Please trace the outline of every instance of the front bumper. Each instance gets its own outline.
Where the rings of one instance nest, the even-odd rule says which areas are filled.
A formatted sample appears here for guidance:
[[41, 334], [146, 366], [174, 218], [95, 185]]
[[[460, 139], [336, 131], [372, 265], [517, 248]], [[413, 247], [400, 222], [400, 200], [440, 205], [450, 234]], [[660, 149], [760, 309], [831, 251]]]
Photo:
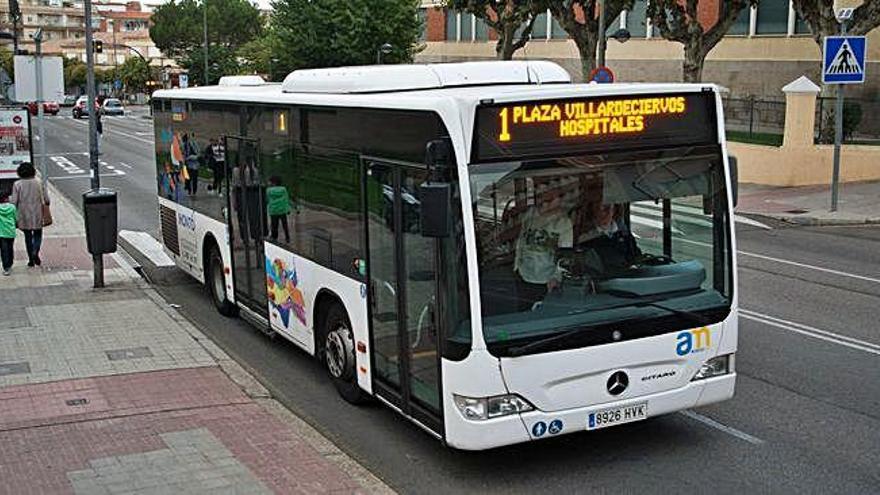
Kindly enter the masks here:
[[587, 431], [587, 419], [590, 412], [648, 401], [648, 418], [717, 402], [732, 398], [734, 394], [736, 372], [726, 375], [688, 383], [684, 387], [655, 394], [629, 398], [622, 400], [549, 413], [538, 410], [484, 421], [467, 421], [457, 412], [446, 416], [446, 440], [448, 445], [465, 450], [479, 450], [514, 444], [539, 439], [532, 435], [532, 427], [539, 421], [549, 424], [555, 420], [562, 421], [562, 428], [558, 433], [544, 434], [539, 438], [551, 438], [563, 434], [583, 431]]

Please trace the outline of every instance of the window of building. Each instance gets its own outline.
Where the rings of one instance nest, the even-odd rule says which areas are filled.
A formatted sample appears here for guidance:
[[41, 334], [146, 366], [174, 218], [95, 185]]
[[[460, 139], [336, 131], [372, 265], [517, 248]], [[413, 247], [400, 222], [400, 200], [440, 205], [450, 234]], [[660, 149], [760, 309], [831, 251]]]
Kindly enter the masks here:
[[795, 12], [796, 19], [795, 23], [795, 27], [794, 34], [810, 34], [811, 30], [807, 22], [799, 15]]
[[748, 35], [750, 31], [750, 26], [751, 8], [747, 7], [740, 11], [739, 15], [732, 25], [728, 32], [731, 35]]
[[489, 27], [482, 19], [477, 19], [476, 22], [475, 40], [482, 41], [489, 40]]
[[756, 34], [788, 34], [789, 0], [763, 0], [758, 3], [757, 12], [757, 17]]
[[551, 39], [568, 39], [569, 35], [561, 25], [555, 18], [552, 18], [551, 23]]
[[457, 30], [457, 21], [458, 17], [457, 13], [451, 10], [447, 9], [445, 11], [445, 21], [446, 41], [458, 41]]
[[631, 11], [627, 11], [626, 20], [626, 25], [633, 38], [643, 38], [647, 36], [647, 0], [636, 0]]
[[473, 40], [473, 24], [474, 18], [473, 14], [460, 14], [461, 21], [460, 22], [460, 41], [465, 41], [465, 42]]
[[547, 39], [547, 23], [548, 15], [546, 12], [540, 14], [536, 16], [531, 35], [532, 40], [542, 40]]

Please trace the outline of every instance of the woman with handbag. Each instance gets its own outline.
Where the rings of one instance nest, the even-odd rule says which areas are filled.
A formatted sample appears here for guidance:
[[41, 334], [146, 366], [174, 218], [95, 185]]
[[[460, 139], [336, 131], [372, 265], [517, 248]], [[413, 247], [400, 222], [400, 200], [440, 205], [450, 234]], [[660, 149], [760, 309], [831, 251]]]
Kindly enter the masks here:
[[28, 267], [40, 266], [41, 260], [39, 254], [42, 241], [42, 228], [51, 224], [52, 220], [49, 207], [50, 201], [39, 179], [36, 178], [36, 171], [32, 163], [26, 162], [19, 165], [17, 172], [20, 179], [13, 184], [12, 193], [10, 197], [10, 203], [14, 204], [18, 211], [18, 228], [24, 232], [26, 248], [29, 260]]

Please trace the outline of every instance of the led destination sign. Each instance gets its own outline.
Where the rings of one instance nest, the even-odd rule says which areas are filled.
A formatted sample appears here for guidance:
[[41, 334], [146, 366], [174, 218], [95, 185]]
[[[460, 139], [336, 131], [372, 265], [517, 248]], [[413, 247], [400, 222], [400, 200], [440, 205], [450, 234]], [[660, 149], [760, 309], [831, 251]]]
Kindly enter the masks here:
[[592, 98], [514, 103], [479, 107], [477, 114], [475, 160], [479, 161], [605, 151], [624, 150], [634, 147], [642, 148], [705, 144], [716, 141], [714, 109], [714, 100], [710, 92], [685, 94]]

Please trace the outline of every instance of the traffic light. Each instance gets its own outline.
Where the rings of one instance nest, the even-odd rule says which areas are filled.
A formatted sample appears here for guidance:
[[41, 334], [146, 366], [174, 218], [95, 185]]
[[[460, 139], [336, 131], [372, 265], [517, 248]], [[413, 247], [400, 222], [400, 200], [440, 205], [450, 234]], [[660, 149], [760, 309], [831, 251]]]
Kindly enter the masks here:
[[94, 40], [93, 43], [94, 53], [98, 53], [98, 54], [102, 53], [103, 49], [103, 41], [101, 40]]

